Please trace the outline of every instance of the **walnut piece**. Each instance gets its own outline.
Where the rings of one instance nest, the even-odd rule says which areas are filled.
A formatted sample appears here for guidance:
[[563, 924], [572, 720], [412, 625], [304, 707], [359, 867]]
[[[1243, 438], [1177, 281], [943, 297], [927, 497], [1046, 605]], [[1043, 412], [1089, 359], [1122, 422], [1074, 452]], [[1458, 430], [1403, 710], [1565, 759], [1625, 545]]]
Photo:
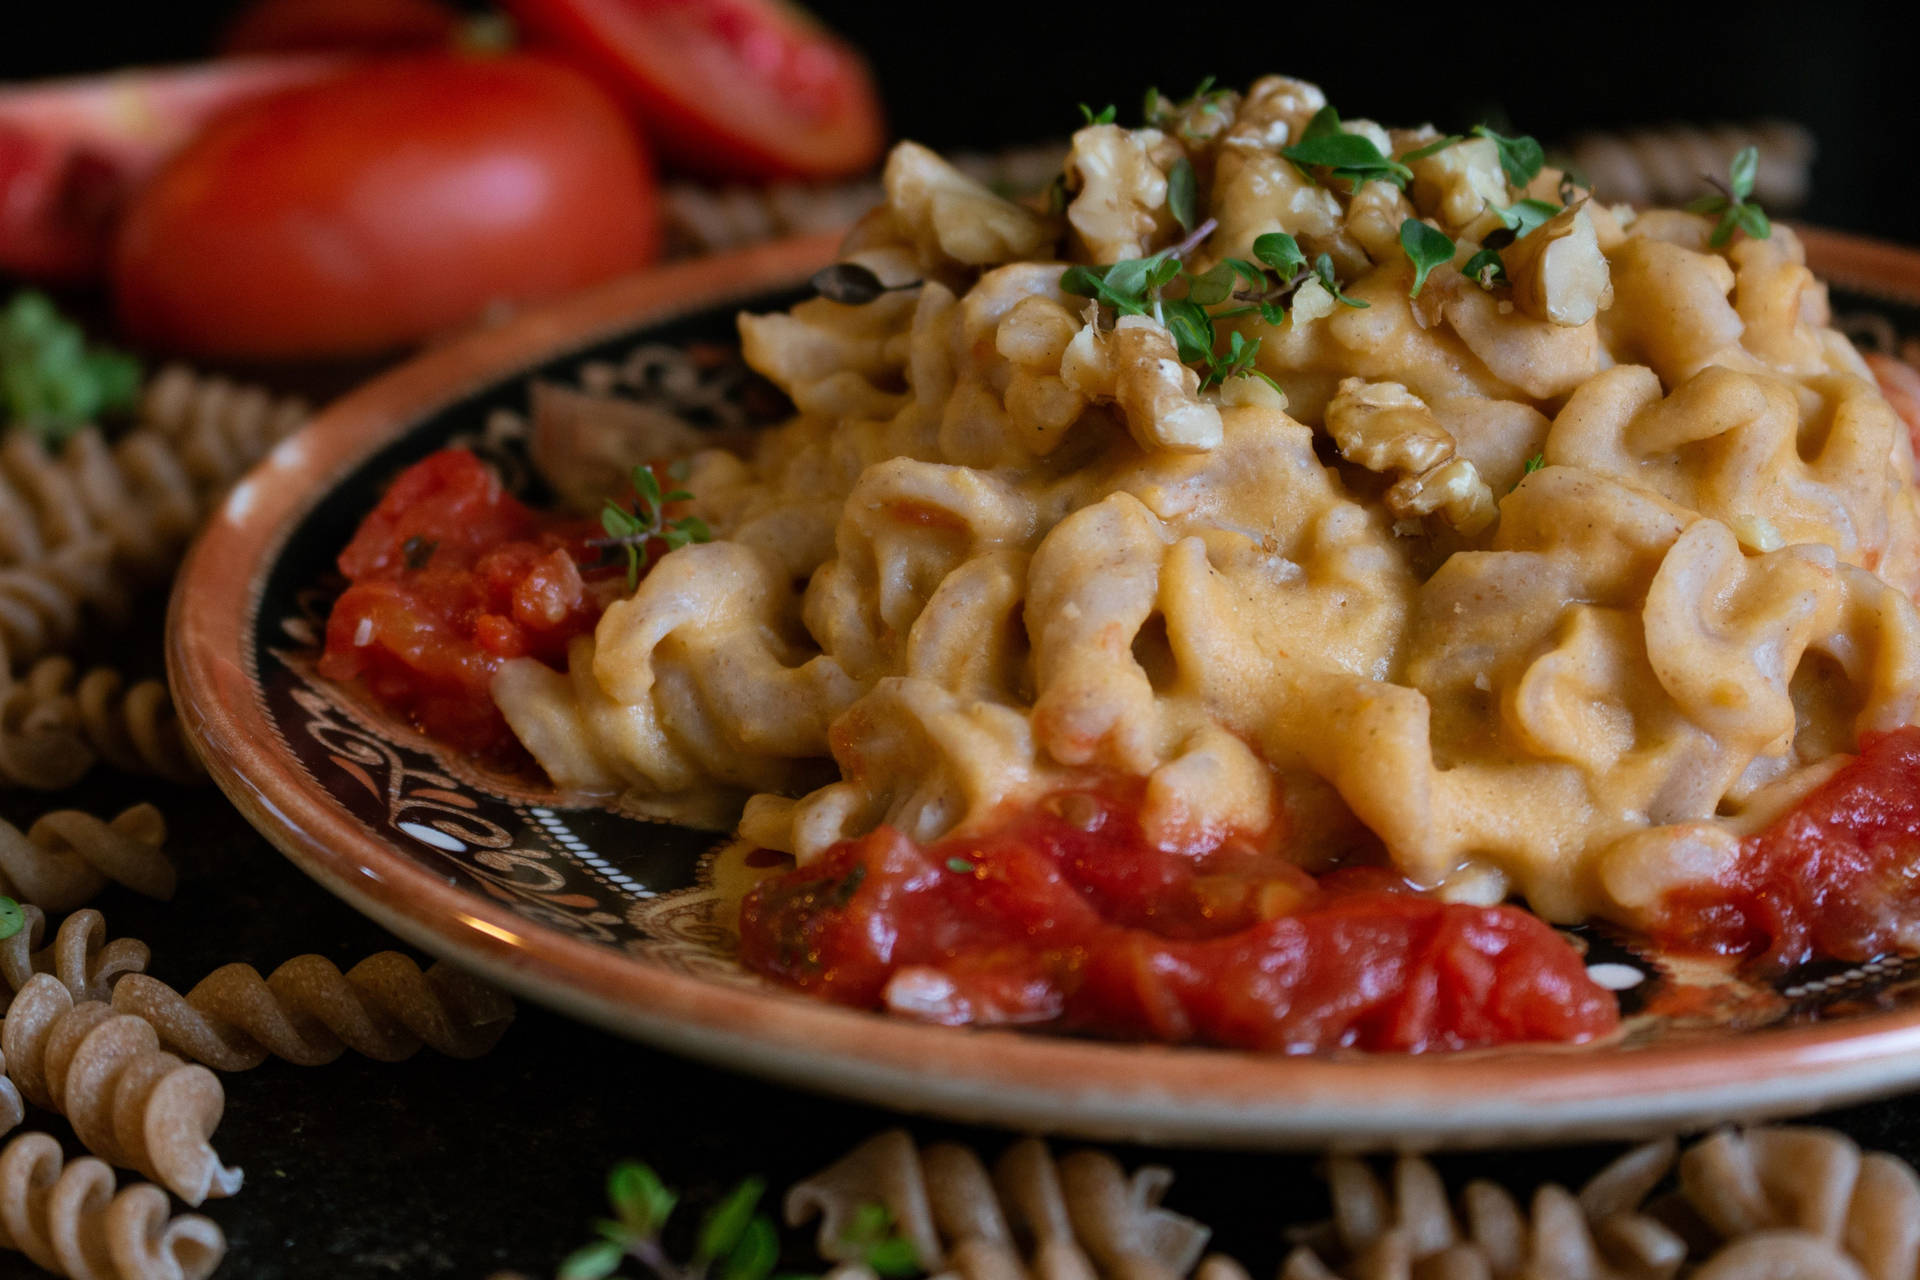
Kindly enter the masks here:
[[1343, 457], [1375, 473], [1400, 472], [1401, 478], [1389, 489], [1386, 499], [1389, 510], [1404, 520], [1437, 513], [1462, 534], [1472, 535], [1487, 527], [1497, 512], [1490, 489], [1471, 462], [1456, 455], [1456, 442], [1423, 401], [1401, 384], [1346, 378], [1326, 410], [1325, 425]]

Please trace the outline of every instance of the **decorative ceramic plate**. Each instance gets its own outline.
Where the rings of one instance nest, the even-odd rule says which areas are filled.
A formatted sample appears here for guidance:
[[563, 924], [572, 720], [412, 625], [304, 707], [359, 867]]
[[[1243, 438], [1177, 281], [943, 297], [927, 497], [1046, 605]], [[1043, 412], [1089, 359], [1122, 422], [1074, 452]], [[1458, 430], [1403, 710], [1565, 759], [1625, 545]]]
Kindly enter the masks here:
[[[778, 419], [783, 407], [745, 374], [733, 345], [735, 311], [786, 306], [832, 251], [831, 241], [811, 238], [635, 277], [425, 355], [341, 401], [282, 446], [234, 490], [180, 575], [169, 629], [171, 677], [191, 732], [217, 782], [261, 831], [321, 884], [396, 933], [537, 1000], [648, 1043], [796, 1084], [896, 1107], [1035, 1130], [1204, 1144], [1373, 1146], [1500, 1143], [1612, 1136], [1812, 1109], [1920, 1083], [1920, 960], [1810, 967], [1764, 987], [1655, 955], [1596, 930], [1574, 931], [1596, 978], [1620, 993], [1626, 1027], [1607, 1044], [1406, 1057], [1299, 1057], [1119, 1044], [1008, 1030], [951, 1030], [831, 1006], [763, 984], [733, 960], [727, 878], [752, 874], [751, 855], [717, 835], [547, 792], [536, 779], [487, 772], [314, 673], [335, 556], [397, 469], [454, 440], [492, 454], [513, 477], [530, 384], [536, 377], [632, 395], [728, 428]], [[1849, 328], [1866, 346], [1890, 347], [1920, 330], [1920, 253], [1809, 231], [1805, 241]]]

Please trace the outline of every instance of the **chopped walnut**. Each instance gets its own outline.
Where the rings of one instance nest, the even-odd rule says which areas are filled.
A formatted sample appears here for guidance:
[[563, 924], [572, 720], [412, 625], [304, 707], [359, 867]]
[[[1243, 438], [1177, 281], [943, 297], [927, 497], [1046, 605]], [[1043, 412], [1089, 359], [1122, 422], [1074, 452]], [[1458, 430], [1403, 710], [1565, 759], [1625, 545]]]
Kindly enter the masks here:
[[1313, 84], [1281, 76], [1267, 76], [1256, 82], [1241, 102], [1225, 139], [1227, 145], [1260, 150], [1276, 150], [1295, 140], [1315, 114], [1328, 104], [1324, 93]]
[[1507, 204], [1507, 186], [1495, 144], [1484, 137], [1460, 141], [1410, 165], [1414, 175], [1412, 194], [1415, 206], [1437, 218], [1448, 232], [1456, 232], [1477, 221], [1493, 204]]
[[1064, 385], [1089, 401], [1110, 400], [1120, 406], [1130, 432], [1143, 449], [1201, 453], [1217, 446], [1223, 437], [1219, 408], [1199, 396], [1199, 375], [1181, 361], [1171, 334], [1150, 316], [1122, 316], [1110, 333], [1102, 335], [1091, 322], [1070, 342], [1059, 373]]
[[1527, 315], [1566, 327], [1584, 326], [1613, 301], [1608, 262], [1601, 248], [1584, 202], [1565, 209], [1515, 243], [1505, 256], [1506, 271], [1513, 283], [1514, 302]]
[[1456, 442], [1423, 401], [1398, 383], [1346, 378], [1325, 412], [1326, 427], [1343, 457], [1376, 473], [1400, 472], [1402, 477], [1389, 489], [1386, 499], [1389, 510], [1404, 520], [1436, 513], [1463, 534], [1475, 534], [1491, 523], [1497, 511], [1491, 491], [1470, 460], [1456, 456]]
[[1113, 262], [1144, 256], [1156, 241], [1176, 226], [1167, 204], [1167, 173], [1184, 154], [1178, 143], [1154, 128], [1130, 131], [1114, 125], [1092, 125], [1075, 132], [1066, 168], [1068, 181], [1079, 189], [1067, 210], [1067, 218], [1092, 262]]
[[1055, 225], [1040, 214], [998, 196], [945, 161], [933, 151], [914, 143], [904, 142], [894, 148], [885, 167], [883, 183], [897, 229], [915, 246], [924, 267], [934, 269], [944, 260], [966, 266], [986, 266], [1048, 254], [1055, 236]]

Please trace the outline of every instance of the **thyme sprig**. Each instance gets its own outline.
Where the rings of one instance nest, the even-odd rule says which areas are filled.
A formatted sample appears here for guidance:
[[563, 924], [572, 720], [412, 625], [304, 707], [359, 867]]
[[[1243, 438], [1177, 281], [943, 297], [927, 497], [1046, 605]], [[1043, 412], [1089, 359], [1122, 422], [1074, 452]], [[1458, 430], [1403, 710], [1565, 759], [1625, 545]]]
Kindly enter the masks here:
[[1701, 197], [1685, 206], [1687, 212], [1722, 215], [1708, 241], [1713, 247], [1724, 247], [1731, 239], [1736, 227], [1754, 239], [1767, 239], [1770, 235], [1770, 222], [1758, 203], [1751, 200], [1759, 159], [1757, 146], [1748, 146], [1740, 151], [1731, 162], [1727, 181], [1723, 182], [1713, 175], [1702, 175], [1704, 179], [1718, 194]]
[[[605, 557], [616, 560], [623, 552], [627, 562], [629, 591], [637, 588], [643, 564], [652, 554], [651, 544], [658, 539], [670, 550], [696, 543], [711, 541], [712, 534], [705, 522], [695, 515], [666, 520], [665, 504], [693, 499], [693, 493], [679, 488], [664, 493], [651, 465], [639, 465], [630, 474], [637, 498], [629, 507], [608, 499], [601, 513], [601, 526], [608, 536], [588, 541], [588, 545], [601, 550]], [[685, 480], [684, 466], [676, 463], [669, 475], [677, 481]]]
[[1404, 164], [1385, 156], [1370, 138], [1343, 130], [1337, 110], [1330, 104], [1317, 111], [1303, 131], [1299, 142], [1281, 149], [1281, 154], [1310, 176], [1310, 170], [1320, 168], [1328, 170], [1333, 178], [1347, 181], [1354, 192], [1366, 181], [1384, 181], [1403, 189], [1412, 179], [1412, 171]]

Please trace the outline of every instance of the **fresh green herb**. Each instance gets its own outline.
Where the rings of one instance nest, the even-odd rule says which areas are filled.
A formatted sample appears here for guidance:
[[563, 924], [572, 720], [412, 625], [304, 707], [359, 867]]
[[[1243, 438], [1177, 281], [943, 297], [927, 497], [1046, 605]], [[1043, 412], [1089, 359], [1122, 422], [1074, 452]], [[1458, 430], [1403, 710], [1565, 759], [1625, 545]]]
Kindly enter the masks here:
[[1408, 164], [1430, 157], [1465, 140], [1463, 135], [1450, 134], [1441, 137], [1414, 150], [1405, 153], [1397, 157], [1400, 162]]
[[1058, 216], [1065, 211], [1069, 203], [1066, 177], [1064, 173], [1055, 175], [1046, 187], [1044, 195], [1044, 210], [1048, 216]]
[[1212, 361], [1202, 382], [1203, 388], [1219, 384], [1232, 377], [1247, 376], [1258, 378], [1277, 391], [1283, 391], [1271, 377], [1253, 367], [1262, 340], [1258, 336], [1249, 342], [1237, 331], [1229, 334], [1229, 344], [1226, 353]]
[[1498, 153], [1501, 166], [1511, 186], [1524, 188], [1538, 175], [1545, 162], [1544, 150], [1537, 140], [1528, 135], [1504, 136], [1483, 124], [1474, 126], [1472, 133], [1493, 142]]
[[81, 328], [63, 316], [44, 294], [29, 290], [16, 293], [0, 314], [0, 405], [11, 424], [26, 429], [51, 444], [66, 440], [100, 415], [131, 408], [138, 398], [142, 369], [136, 359], [112, 349], [88, 346]]
[[958, 874], [972, 874], [976, 869], [975, 864], [964, 858], [956, 856], [947, 859], [945, 864], [948, 869]]
[[1085, 123], [1089, 125], [1100, 125], [1113, 123], [1117, 115], [1117, 109], [1113, 104], [1109, 104], [1097, 113], [1086, 104], [1081, 102], [1079, 109], [1084, 118]]
[[1456, 246], [1452, 239], [1430, 225], [1415, 218], [1406, 218], [1401, 225], [1398, 237], [1403, 250], [1417, 270], [1409, 296], [1418, 297], [1430, 272], [1436, 267], [1452, 261]]
[[1509, 283], [1503, 260], [1496, 249], [1482, 248], [1468, 259], [1462, 270], [1463, 274], [1486, 290], [1491, 290], [1498, 285]]
[[1204, 273], [1188, 276], [1186, 300], [1202, 306], [1212, 306], [1224, 302], [1234, 295], [1236, 285], [1244, 280], [1252, 288], [1262, 288], [1266, 283], [1265, 273], [1257, 266], [1242, 259], [1226, 258]]
[[1290, 279], [1306, 267], [1306, 259], [1294, 237], [1285, 232], [1271, 232], [1257, 237], [1251, 246], [1256, 258], [1279, 274], [1283, 280]]
[[1543, 468], [1545, 464], [1544, 453], [1537, 453], [1525, 461], [1523, 475], [1529, 475]]
[[881, 1276], [894, 1278], [918, 1275], [923, 1269], [911, 1241], [898, 1231], [894, 1215], [885, 1205], [869, 1202], [858, 1207], [840, 1237], [841, 1247], [855, 1254], [855, 1258]]
[[1592, 193], [1592, 183], [1581, 170], [1577, 168], [1569, 161], [1555, 165], [1561, 170], [1561, 178], [1558, 187], [1558, 195], [1562, 205], [1572, 205], [1584, 194], [1589, 197]]
[[0, 897], [0, 941], [9, 939], [19, 933], [25, 924], [25, 918], [20, 904], [10, 897]]
[[836, 908], [844, 907], [851, 901], [866, 878], [867, 872], [865, 864], [856, 864], [834, 887], [829, 897], [830, 904]]
[[1338, 284], [1333, 263], [1330, 254], [1323, 253], [1318, 256], [1314, 266], [1315, 274], [1325, 288], [1338, 302], [1351, 308], [1362, 309], [1371, 307], [1369, 302], [1353, 299], [1343, 293]]
[[1142, 119], [1147, 126], [1160, 127], [1170, 123], [1173, 117], [1190, 106], [1196, 106], [1204, 112], [1217, 115], [1221, 111], [1220, 100], [1231, 94], [1232, 90], [1216, 87], [1216, 77], [1205, 76], [1188, 98], [1178, 101], [1169, 98], [1152, 87], [1146, 90], [1142, 105]]
[[1197, 223], [1197, 181], [1194, 168], [1190, 160], [1183, 156], [1174, 165], [1168, 174], [1167, 200], [1169, 209], [1183, 231], [1191, 232]]
[[1337, 110], [1331, 104], [1318, 110], [1303, 132], [1300, 141], [1281, 150], [1281, 155], [1303, 169], [1327, 168], [1334, 178], [1348, 181], [1355, 192], [1366, 181], [1384, 181], [1403, 188], [1412, 177], [1411, 170], [1404, 165], [1385, 156], [1371, 140], [1360, 134], [1349, 133], [1342, 129]]
[[1514, 239], [1522, 238], [1539, 226], [1562, 212], [1561, 207], [1540, 199], [1526, 198], [1504, 208], [1495, 207], [1494, 211], [1506, 230], [1511, 232]]
[[628, 590], [637, 588], [645, 557], [651, 556], [651, 543], [657, 538], [670, 550], [711, 540], [711, 531], [700, 517], [688, 516], [669, 521], [664, 518], [665, 504], [692, 499], [693, 495], [682, 488], [664, 492], [650, 464], [634, 467], [630, 477], [637, 496], [630, 508], [608, 499], [600, 515], [606, 538], [590, 540], [588, 545], [600, 549], [605, 557], [615, 558], [623, 552], [628, 566]]
[[1722, 182], [1710, 174], [1703, 179], [1716, 189], [1717, 194], [1699, 198], [1685, 206], [1688, 212], [1722, 215], [1708, 241], [1715, 247], [1723, 247], [1729, 242], [1736, 227], [1754, 239], [1767, 239], [1770, 235], [1770, 222], [1761, 207], [1751, 200], [1759, 159], [1757, 146], [1747, 146], [1732, 159], [1727, 182]]
[[829, 300], [847, 305], [864, 305], [874, 301], [887, 292], [909, 290], [920, 287], [924, 282], [917, 280], [895, 285], [886, 285], [872, 270], [857, 263], [841, 262], [823, 269], [813, 275], [809, 283], [816, 292]]
[[607, 1197], [614, 1216], [595, 1223], [599, 1238], [571, 1254], [559, 1267], [558, 1280], [607, 1280], [628, 1260], [636, 1261], [658, 1280], [767, 1280], [778, 1262], [778, 1236], [772, 1220], [758, 1208], [766, 1186], [760, 1178], [746, 1178], [703, 1215], [697, 1227], [695, 1250], [688, 1263], [677, 1262], [666, 1252], [661, 1237], [679, 1199], [648, 1165], [629, 1160], [616, 1165], [608, 1176]]

